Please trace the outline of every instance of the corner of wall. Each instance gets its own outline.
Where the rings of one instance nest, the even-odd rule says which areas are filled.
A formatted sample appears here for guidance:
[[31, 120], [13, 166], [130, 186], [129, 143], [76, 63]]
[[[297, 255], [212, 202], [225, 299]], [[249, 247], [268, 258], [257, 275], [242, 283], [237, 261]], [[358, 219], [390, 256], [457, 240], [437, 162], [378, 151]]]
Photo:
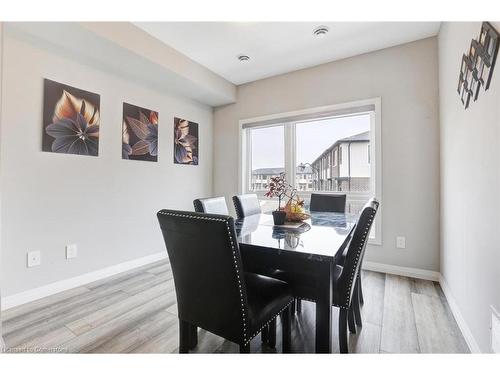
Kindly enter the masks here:
[[462, 314], [459, 306], [446, 280], [442, 274], [439, 278], [439, 283], [442, 289], [452, 313], [468, 346], [471, 353], [481, 353], [480, 347], [474, 337], [471, 330]]
[[[0, 132], [1, 134], [2, 122], [2, 94], [3, 74], [2, 76], [3, 68], [3, 24], [4, 23], [0, 22]], [[5, 344], [2, 335], [2, 327], [1, 310], [0, 313], [0, 353], [5, 349]], [[0, 276], [1, 274], [1, 263], [2, 256], [1, 245], [1, 240], [0, 243]], [[0, 286], [0, 306], [1, 304], [1, 284]], [[0, 191], [0, 208], [1, 206], [1, 189]], [[0, 240], [1, 238], [1, 232], [0, 233]], [[0, 229], [1, 230], [1, 226]]]

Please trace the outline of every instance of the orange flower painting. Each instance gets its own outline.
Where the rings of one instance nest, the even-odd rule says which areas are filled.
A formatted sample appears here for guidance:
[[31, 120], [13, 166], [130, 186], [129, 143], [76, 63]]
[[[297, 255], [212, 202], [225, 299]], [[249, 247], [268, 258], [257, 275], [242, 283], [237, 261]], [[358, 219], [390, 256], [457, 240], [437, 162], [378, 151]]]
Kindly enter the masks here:
[[45, 78], [44, 84], [43, 134], [42, 141], [42, 150], [48, 152], [83, 155], [94, 156], [98, 156], [100, 116], [100, 95], [56, 82]]

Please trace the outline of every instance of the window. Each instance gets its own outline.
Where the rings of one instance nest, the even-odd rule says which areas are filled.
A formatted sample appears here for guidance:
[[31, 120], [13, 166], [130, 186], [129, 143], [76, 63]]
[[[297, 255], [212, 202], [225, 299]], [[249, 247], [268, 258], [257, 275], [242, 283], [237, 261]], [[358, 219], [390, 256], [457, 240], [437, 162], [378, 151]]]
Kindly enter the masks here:
[[267, 127], [253, 128], [249, 130], [250, 162], [249, 169], [251, 173], [247, 190], [257, 193], [263, 205], [263, 211], [275, 209], [278, 204], [272, 200], [264, 199], [264, 195], [267, 191], [270, 178], [277, 175], [285, 170], [284, 141], [284, 125], [276, 125]]
[[[308, 208], [311, 192], [342, 192], [347, 194], [346, 211], [357, 214], [371, 196], [381, 197], [380, 140], [380, 98], [371, 100], [274, 115], [240, 121], [241, 131], [241, 192], [256, 192], [260, 199], [263, 211], [270, 211], [276, 208], [277, 202], [264, 197], [270, 178], [285, 171], [289, 183], [296, 188]], [[380, 210], [371, 235], [371, 243], [381, 243]], [[256, 178], [262, 174], [266, 178]]]
[[[363, 205], [363, 198], [368, 199], [371, 189], [371, 170], [364, 156], [369, 150], [370, 140], [371, 118], [369, 113], [362, 113], [349, 116], [333, 117], [295, 123], [295, 153], [297, 165], [309, 165], [312, 172], [319, 170], [325, 171], [314, 180], [310, 191], [346, 192], [351, 194], [351, 198], [347, 204], [347, 209], [351, 212], [358, 212]], [[354, 200], [354, 194], [357, 194], [359, 199]]]

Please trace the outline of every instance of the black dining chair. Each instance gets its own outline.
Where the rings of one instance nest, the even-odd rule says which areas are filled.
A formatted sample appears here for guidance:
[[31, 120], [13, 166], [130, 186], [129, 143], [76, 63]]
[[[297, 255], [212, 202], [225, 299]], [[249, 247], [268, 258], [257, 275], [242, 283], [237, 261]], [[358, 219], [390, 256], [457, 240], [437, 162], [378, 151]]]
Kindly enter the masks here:
[[293, 300], [292, 291], [286, 282], [252, 273], [244, 272], [238, 243], [234, 227], [234, 220], [231, 216], [170, 210], [160, 210], [157, 215], [165, 242], [173, 274], [178, 306], [180, 344], [179, 353], [185, 353], [197, 346], [197, 326], [240, 345], [240, 353], [249, 353], [251, 340], [268, 324], [281, 314], [283, 338], [283, 352], [290, 352], [291, 330], [290, 305]]
[[228, 208], [224, 197], [216, 197], [212, 198], [205, 198], [195, 199], [193, 202], [194, 208], [196, 212], [205, 213], [217, 214], [224, 215], [228, 215]]
[[[357, 223], [352, 232], [346, 248], [341, 254], [336, 254], [335, 258], [336, 260], [333, 268], [332, 285], [333, 306], [339, 307], [339, 345], [341, 353], [348, 353], [347, 334], [347, 327], [351, 333], [356, 333], [356, 312], [355, 307], [358, 300], [359, 302], [359, 290], [356, 286], [359, 280], [359, 276], [370, 231], [377, 211], [380, 204], [375, 198], [371, 198], [363, 208]], [[295, 298], [308, 300], [314, 302], [315, 290], [313, 285], [303, 287]], [[284, 280], [288, 280], [293, 284], [293, 279], [300, 276], [276, 272], [276, 277]]]
[[310, 211], [325, 212], [336, 212], [345, 213], [346, 207], [346, 194], [336, 194], [312, 193], [310, 201]]
[[339, 344], [341, 353], [348, 353], [347, 332], [347, 325], [352, 334], [356, 332], [353, 311], [357, 299], [359, 299], [359, 290], [356, 286], [359, 280], [359, 276], [371, 228], [380, 203], [373, 197], [363, 208], [353, 233], [345, 254], [345, 259], [339, 259], [339, 264], [335, 264], [333, 275], [333, 305], [339, 308]]
[[258, 198], [256, 194], [246, 194], [242, 195], [237, 195], [232, 198], [237, 216], [238, 219], [244, 218], [244, 217], [256, 214], [262, 213], [260, 205]]
[[[224, 197], [216, 197], [214, 198], [207, 198], [195, 199], [193, 202], [194, 208], [196, 212], [217, 214], [228, 215], [228, 210], [225, 199]], [[275, 327], [276, 322], [274, 319], [270, 324], [265, 326], [261, 331], [262, 342], [266, 343], [272, 348], [274, 348], [276, 343], [276, 330], [269, 330], [269, 326]]]

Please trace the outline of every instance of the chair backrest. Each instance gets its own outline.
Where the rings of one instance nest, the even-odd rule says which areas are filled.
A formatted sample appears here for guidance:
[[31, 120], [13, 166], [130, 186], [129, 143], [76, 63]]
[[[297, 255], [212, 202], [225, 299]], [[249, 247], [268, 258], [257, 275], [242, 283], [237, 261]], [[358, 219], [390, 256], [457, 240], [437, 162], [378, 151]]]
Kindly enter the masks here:
[[346, 203], [346, 194], [326, 194], [312, 193], [310, 203], [310, 211], [325, 212], [336, 212], [345, 213]]
[[194, 208], [196, 212], [205, 213], [217, 214], [224, 215], [228, 215], [228, 208], [224, 197], [216, 197], [212, 198], [205, 198], [195, 199], [193, 202]]
[[353, 234], [349, 244], [343, 266], [343, 269], [335, 287], [334, 298], [336, 304], [348, 308], [350, 303], [355, 284], [364, 255], [370, 232], [375, 216], [379, 206], [379, 202], [375, 198], [371, 198], [363, 208], [361, 212]]
[[243, 195], [233, 196], [233, 201], [238, 220], [239, 219], [248, 216], [262, 213], [260, 205], [258, 198], [256, 194], [245, 194]]
[[248, 339], [248, 307], [246, 290], [240, 253], [235, 231], [233, 218], [229, 216], [170, 210], [160, 210], [157, 215], [165, 242], [173, 274], [176, 292], [179, 318], [197, 326], [205, 329], [236, 343], [242, 342]]

